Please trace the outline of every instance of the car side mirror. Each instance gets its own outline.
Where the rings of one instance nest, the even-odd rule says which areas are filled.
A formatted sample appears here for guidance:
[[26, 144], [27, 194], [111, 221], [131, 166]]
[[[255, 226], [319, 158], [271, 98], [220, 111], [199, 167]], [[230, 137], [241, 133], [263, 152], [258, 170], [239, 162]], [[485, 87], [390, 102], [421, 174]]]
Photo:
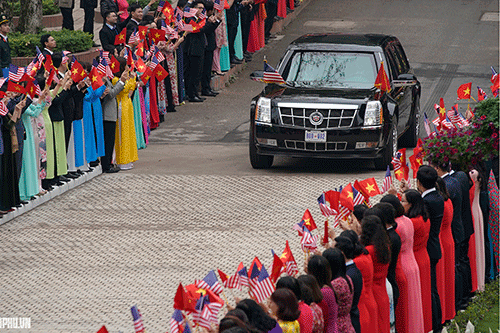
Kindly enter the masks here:
[[397, 79], [398, 80], [394, 80], [393, 83], [394, 87], [406, 87], [413, 86], [417, 84], [417, 78], [412, 74], [400, 74]]
[[263, 77], [264, 71], [254, 71], [254, 72], [250, 74], [250, 78], [255, 81], [262, 81]]

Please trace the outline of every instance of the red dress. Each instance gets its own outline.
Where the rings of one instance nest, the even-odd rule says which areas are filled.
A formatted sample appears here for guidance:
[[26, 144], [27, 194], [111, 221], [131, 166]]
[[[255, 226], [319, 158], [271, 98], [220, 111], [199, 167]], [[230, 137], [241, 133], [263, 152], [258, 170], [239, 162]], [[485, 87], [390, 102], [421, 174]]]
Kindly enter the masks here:
[[[395, 321], [396, 331], [399, 333], [409, 333], [408, 308], [408, 282], [405, 274], [402, 267], [402, 256], [400, 251], [395, 271], [396, 275], [396, 282], [399, 290], [399, 294], [398, 303], [395, 310]], [[400, 237], [402, 244], [404, 240], [399, 231], [398, 233], [398, 229], [404, 228], [404, 223], [410, 223], [412, 222], [400, 219], [396, 221], [398, 224], [396, 231]], [[400, 248], [403, 249], [403, 243]]]
[[[470, 262], [472, 282], [472, 292], [474, 292], [478, 289], [477, 272], [476, 257], [476, 253], [475, 236], [473, 233], [469, 239], [469, 248], [468, 255]], [[475, 184], [473, 184], [469, 191], [470, 203], [471, 211], [472, 209], [472, 205], [475, 193]]]
[[308, 333], [312, 333], [313, 325], [313, 315], [310, 306], [305, 303], [302, 301], [300, 301], [299, 304], [300, 318], [299, 316], [298, 320], [300, 327], [300, 332]]
[[414, 247], [413, 247], [415, 258], [419, 267], [421, 284], [421, 290], [425, 332], [432, 331], [432, 311], [431, 290], [430, 261], [427, 249], [427, 245], [430, 229], [430, 221], [428, 220], [424, 222], [423, 218], [421, 216], [414, 218], [410, 218], [414, 226]]
[[378, 327], [376, 319], [378, 316], [377, 304], [374, 297], [373, 290], [373, 277], [374, 273], [373, 262], [371, 256], [362, 254], [353, 260], [362, 275], [363, 286], [358, 305], [360, 316], [361, 333], [371, 333], [376, 332]]
[[453, 217], [453, 206], [451, 201], [449, 198], [444, 204], [444, 212], [440, 232], [440, 240], [442, 251], [442, 257], [439, 261], [436, 268], [437, 275], [438, 293], [439, 293], [442, 307], [443, 321], [454, 319], [455, 313], [455, 244], [453, 239], [451, 225]]
[[390, 305], [386, 287], [386, 282], [389, 264], [390, 263], [384, 264], [380, 263], [377, 258], [375, 249], [373, 245], [370, 245], [365, 248], [368, 250], [373, 262], [374, 271], [373, 284], [373, 292], [375, 299], [377, 303], [378, 313], [378, 321], [377, 319], [378, 330], [375, 332], [382, 333], [390, 333]]
[[254, 19], [251, 21], [249, 37], [247, 47], [247, 51], [251, 53], [255, 52], [259, 50], [265, 46], [265, 34], [264, 32], [265, 28], [265, 24], [264, 22], [267, 16], [265, 8], [265, 4], [261, 2], [253, 6], [258, 6], [258, 9], [254, 16]]

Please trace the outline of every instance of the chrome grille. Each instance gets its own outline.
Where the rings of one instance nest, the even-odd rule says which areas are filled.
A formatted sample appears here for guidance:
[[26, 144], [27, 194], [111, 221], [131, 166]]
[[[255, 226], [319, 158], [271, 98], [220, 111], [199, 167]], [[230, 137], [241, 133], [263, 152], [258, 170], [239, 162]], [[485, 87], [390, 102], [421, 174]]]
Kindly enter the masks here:
[[285, 140], [285, 144], [286, 148], [291, 149], [301, 150], [314, 151], [331, 151], [346, 150], [347, 146], [347, 142], [334, 142], [318, 143], [301, 141], [291, 140]]
[[[357, 105], [343, 104], [323, 104], [301, 103], [278, 103], [278, 109], [280, 117], [281, 125], [286, 125], [308, 129], [319, 130], [324, 129], [347, 128], [352, 126], [358, 107]], [[311, 123], [309, 118], [312, 113], [317, 111], [321, 113], [323, 117], [323, 122], [318, 125], [314, 125]]]

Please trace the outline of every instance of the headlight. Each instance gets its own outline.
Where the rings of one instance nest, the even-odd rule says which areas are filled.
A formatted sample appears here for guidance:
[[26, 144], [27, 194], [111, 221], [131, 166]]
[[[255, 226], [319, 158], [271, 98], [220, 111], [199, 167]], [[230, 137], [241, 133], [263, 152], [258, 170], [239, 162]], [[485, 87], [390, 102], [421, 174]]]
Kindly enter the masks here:
[[265, 122], [270, 123], [271, 121], [271, 99], [262, 97], [259, 99], [257, 103], [255, 115], [255, 120], [259, 122]]
[[366, 106], [366, 109], [364, 119], [364, 126], [372, 126], [381, 124], [383, 120], [383, 113], [382, 106], [380, 102], [381, 101], [369, 101]]

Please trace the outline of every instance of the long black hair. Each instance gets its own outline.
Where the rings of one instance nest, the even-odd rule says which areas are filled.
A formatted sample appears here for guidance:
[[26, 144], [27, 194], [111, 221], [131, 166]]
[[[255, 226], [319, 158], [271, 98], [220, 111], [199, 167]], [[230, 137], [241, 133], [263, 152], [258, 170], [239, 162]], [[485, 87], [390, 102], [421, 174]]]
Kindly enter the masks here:
[[428, 214], [425, 207], [424, 201], [420, 193], [413, 189], [411, 189], [404, 192], [406, 200], [411, 206], [406, 214], [407, 217], [411, 218], [415, 218], [421, 216], [425, 222], [428, 218]]
[[340, 277], [344, 279], [348, 283], [351, 294], [353, 292], [353, 288], [352, 284], [347, 277], [346, 272], [346, 265], [344, 255], [340, 249], [336, 248], [330, 248], [325, 250], [322, 254], [328, 261], [330, 265], [332, 272], [332, 281]]
[[360, 239], [362, 244], [366, 246], [373, 245], [375, 249], [377, 259], [380, 263], [385, 264], [389, 263], [391, 258], [390, 247], [390, 242], [385, 229], [382, 227], [382, 223], [379, 217], [375, 215], [368, 215], [363, 218], [361, 223], [362, 231]]
[[309, 274], [305, 274], [307, 275], [302, 275], [297, 278], [301, 289], [302, 298], [307, 305], [309, 305], [313, 302], [317, 304], [321, 302], [323, 298], [320, 287], [314, 276]]
[[440, 177], [439, 177], [436, 182], [436, 189], [443, 198], [445, 202], [446, 201], [451, 198], [447, 189], [446, 184], [442, 178]]
[[340, 249], [343, 252], [347, 259], [353, 259], [357, 257], [362, 254], [368, 254], [368, 252], [364, 246], [359, 242], [359, 237], [355, 231], [351, 230], [344, 230], [339, 236], [335, 238], [336, 243], [335, 247]]
[[248, 318], [250, 326], [261, 332], [267, 332], [275, 327], [277, 323], [275, 320], [265, 313], [265, 312], [258, 303], [251, 299], [245, 299], [236, 304], [236, 309], [240, 309], [244, 311]]
[[395, 211], [395, 218], [397, 218], [403, 215], [404, 215], [404, 208], [401, 203], [399, 199], [395, 195], [391, 194], [388, 194], [381, 198], [380, 202], [383, 203], [388, 203], [392, 205]]
[[326, 258], [320, 255], [313, 255], [309, 260], [307, 269], [309, 274], [313, 275], [316, 279], [321, 289], [325, 285], [333, 289], [331, 284], [332, 278], [332, 274], [329, 262]]
[[290, 289], [286, 288], [279, 288], [274, 291], [270, 298], [278, 307], [276, 315], [280, 320], [285, 321], [294, 321], [298, 319], [300, 315], [301, 311], [299, 309], [298, 301], [294, 293]]

